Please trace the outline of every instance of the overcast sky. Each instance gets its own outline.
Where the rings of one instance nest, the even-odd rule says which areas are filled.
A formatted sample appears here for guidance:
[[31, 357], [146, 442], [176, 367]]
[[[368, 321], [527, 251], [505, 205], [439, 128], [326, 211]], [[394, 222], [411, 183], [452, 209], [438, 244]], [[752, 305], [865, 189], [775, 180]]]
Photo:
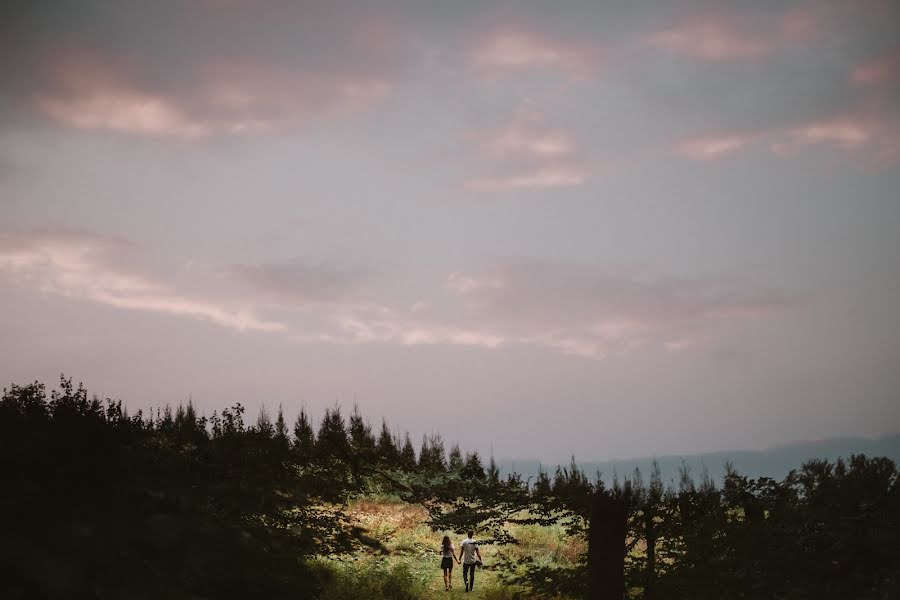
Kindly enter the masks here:
[[133, 409], [191, 399], [205, 414], [240, 401], [254, 417], [262, 401], [292, 418], [303, 404], [316, 418], [336, 402], [414, 435], [435, 431], [466, 448], [551, 461], [765, 447], [793, 440], [897, 431], [900, 420], [900, 4], [887, 0], [780, 2], [468, 2], [163, 0], [58, 3], [23, 2], [3, 16], [0, 35], [0, 376], [5, 385], [38, 379], [52, 385], [63, 371], [99, 395], [123, 399]]

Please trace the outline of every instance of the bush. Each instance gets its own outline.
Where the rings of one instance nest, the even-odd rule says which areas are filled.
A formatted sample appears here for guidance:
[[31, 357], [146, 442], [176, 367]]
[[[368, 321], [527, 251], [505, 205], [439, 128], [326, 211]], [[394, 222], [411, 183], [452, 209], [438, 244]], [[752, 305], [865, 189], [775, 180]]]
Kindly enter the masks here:
[[380, 565], [368, 563], [365, 567], [348, 567], [340, 569], [325, 566], [320, 573], [321, 591], [317, 597], [323, 600], [356, 600], [364, 598], [368, 600], [417, 600], [423, 596], [424, 588], [405, 564], [398, 564], [392, 567], [384, 567]]

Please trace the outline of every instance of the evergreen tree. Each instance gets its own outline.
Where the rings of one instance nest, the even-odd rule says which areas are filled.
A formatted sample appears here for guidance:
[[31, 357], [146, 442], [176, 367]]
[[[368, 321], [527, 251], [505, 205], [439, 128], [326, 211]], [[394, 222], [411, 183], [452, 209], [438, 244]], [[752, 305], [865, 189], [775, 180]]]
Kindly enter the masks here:
[[446, 471], [447, 467], [444, 443], [440, 433], [432, 433], [429, 437], [430, 462], [434, 471], [441, 472]]
[[317, 436], [316, 449], [317, 456], [321, 459], [331, 459], [346, 460], [350, 455], [350, 446], [344, 421], [338, 405], [328, 410], [327, 408]]
[[381, 463], [392, 467], [396, 466], [399, 451], [396, 446], [386, 421], [383, 418], [381, 431], [377, 443], [377, 451], [378, 459]]
[[283, 407], [280, 403], [279, 405], [275, 427], [275, 435], [280, 438], [287, 439], [287, 428], [283, 412]]
[[417, 465], [416, 454], [412, 443], [408, 433], [405, 433], [405, 440], [400, 452], [398, 459], [398, 465], [402, 470], [409, 471], [414, 471]]
[[483, 480], [485, 477], [485, 472], [478, 452], [474, 450], [471, 454], [467, 454], [462, 474], [464, 478], [472, 480]]
[[191, 399], [189, 399], [187, 406], [185, 410], [185, 414], [184, 421], [187, 427], [192, 429], [196, 427], [200, 420], [197, 416], [196, 412]]
[[268, 438], [273, 436], [275, 430], [270, 418], [268, 411], [263, 403], [260, 407], [256, 423], [256, 429], [258, 433]]
[[428, 436], [423, 435], [421, 450], [419, 454], [418, 465], [419, 469], [425, 472], [434, 473], [442, 472], [446, 470], [446, 466], [443, 440], [439, 434], [432, 434]]
[[552, 492], [552, 484], [550, 479], [546, 472], [542, 468], [539, 472], [532, 489], [532, 495], [540, 501], [546, 498], [549, 498]]
[[448, 458], [448, 469], [453, 472], [461, 471], [465, 464], [463, 458], [461, 451], [458, 444], [454, 443], [451, 448]]
[[487, 477], [489, 484], [494, 485], [498, 484], [500, 476], [499, 469], [496, 464], [495, 459], [493, 455], [491, 455], [487, 472]]
[[279, 448], [282, 452], [287, 450], [290, 446], [290, 442], [288, 438], [288, 431], [283, 412], [283, 408], [280, 403], [279, 406], [274, 430], [275, 440]]
[[174, 428], [180, 432], [184, 430], [185, 426], [185, 418], [186, 412], [183, 404], [179, 403], [176, 409], [174, 421]]
[[175, 424], [172, 410], [170, 405], [166, 404], [163, 411], [162, 418], [159, 420], [158, 427], [161, 431], [166, 432], [171, 432], [175, 429]]
[[423, 433], [421, 446], [419, 452], [417, 466], [419, 470], [429, 472], [433, 470], [432, 458], [428, 441], [427, 436]]
[[359, 411], [358, 405], [355, 405], [349, 421], [349, 431], [350, 441], [354, 456], [359, 460], [366, 462], [373, 460], [375, 455], [376, 442], [370, 427], [364, 420]]
[[294, 423], [294, 435], [292, 447], [294, 453], [297, 458], [302, 464], [312, 459], [315, 454], [316, 439], [314, 431], [307, 415], [302, 407]]

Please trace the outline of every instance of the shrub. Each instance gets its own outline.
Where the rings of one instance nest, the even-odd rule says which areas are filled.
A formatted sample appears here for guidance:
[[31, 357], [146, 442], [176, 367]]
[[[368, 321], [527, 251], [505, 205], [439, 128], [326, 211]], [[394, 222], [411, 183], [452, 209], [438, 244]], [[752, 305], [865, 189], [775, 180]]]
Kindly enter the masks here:
[[320, 592], [317, 597], [323, 600], [357, 600], [363, 598], [370, 600], [417, 600], [422, 597], [424, 589], [405, 564], [398, 564], [389, 568], [370, 563], [363, 567], [348, 567], [340, 569], [325, 567], [320, 572]]

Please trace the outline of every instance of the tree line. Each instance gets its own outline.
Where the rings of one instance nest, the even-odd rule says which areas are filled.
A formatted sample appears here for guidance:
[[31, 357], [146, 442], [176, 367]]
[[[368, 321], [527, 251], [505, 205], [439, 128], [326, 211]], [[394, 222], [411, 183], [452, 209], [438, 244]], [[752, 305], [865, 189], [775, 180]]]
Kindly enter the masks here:
[[564, 595], [574, 598], [838, 598], [883, 599], [900, 597], [900, 496], [897, 466], [889, 459], [854, 456], [845, 461], [809, 461], [780, 481], [747, 478], [728, 468], [720, 487], [705, 476], [696, 483], [685, 469], [679, 482], [663, 485], [657, 469], [645, 480], [639, 471], [608, 486], [571, 464], [528, 481], [513, 473], [502, 479], [492, 457], [486, 467], [477, 452], [463, 453], [456, 444], [447, 451], [439, 434], [425, 435], [417, 452], [408, 434], [395, 437], [384, 420], [375, 432], [355, 407], [346, 420], [339, 407], [329, 408], [316, 429], [304, 409], [289, 426], [280, 407], [274, 419], [264, 408], [250, 424], [240, 403], [205, 418], [191, 404], [129, 415], [121, 402], [90, 397], [85, 389], [62, 377], [59, 389], [49, 393], [41, 382], [5, 389], [0, 404], [0, 470], [6, 483], [0, 499], [0, 563], [9, 574], [3, 581], [10, 598], [317, 597], [328, 584], [328, 573], [308, 559], [314, 555], [386, 550], [347, 518], [345, 507], [354, 496], [385, 491], [428, 508], [431, 528], [461, 532], [474, 527], [486, 543], [516, 544], [511, 525], [564, 525], [570, 535], [586, 537], [589, 548], [578, 566], [548, 569], [529, 559], [497, 565], [504, 580], [538, 596]]

